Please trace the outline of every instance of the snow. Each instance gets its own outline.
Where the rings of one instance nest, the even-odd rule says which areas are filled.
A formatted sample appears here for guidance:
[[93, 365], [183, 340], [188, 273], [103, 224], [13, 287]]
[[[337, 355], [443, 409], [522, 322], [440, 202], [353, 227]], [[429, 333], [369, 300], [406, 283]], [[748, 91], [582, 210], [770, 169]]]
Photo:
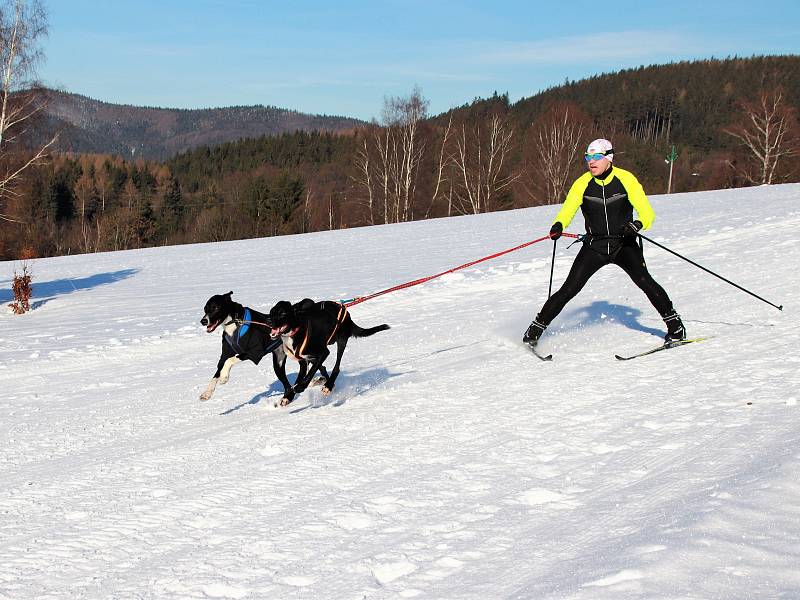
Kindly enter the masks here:
[[[285, 409], [272, 406], [282, 391], [268, 362], [238, 364], [210, 402], [198, 401], [219, 359], [220, 338], [198, 325], [207, 297], [232, 290], [236, 300], [263, 311], [280, 299], [337, 299], [363, 295], [440, 271], [544, 235], [557, 207], [287, 237], [43, 259], [32, 264], [35, 310], [21, 317], [0, 310], [0, 599], [325, 598], [572, 598], [800, 598], [800, 443], [798, 321], [794, 298], [800, 291], [800, 184], [651, 197], [658, 219], [646, 235], [780, 305], [782, 313], [651, 245], [644, 245], [650, 270], [671, 296], [691, 336], [710, 335], [712, 340], [622, 363], [613, 358], [657, 345], [665, 327], [642, 293], [615, 267], [601, 270], [545, 333], [540, 347], [555, 360], [541, 363], [520, 345], [521, 334], [546, 298], [552, 246], [547, 242], [351, 308], [351, 316], [363, 327], [389, 322], [393, 329], [349, 344], [333, 395], [311, 388]], [[559, 242], [555, 284], [562, 282], [578, 249]], [[0, 302], [8, 304], [13, 263], [1, 263]], [[581, 232], [580, 216], [569, 230]]]

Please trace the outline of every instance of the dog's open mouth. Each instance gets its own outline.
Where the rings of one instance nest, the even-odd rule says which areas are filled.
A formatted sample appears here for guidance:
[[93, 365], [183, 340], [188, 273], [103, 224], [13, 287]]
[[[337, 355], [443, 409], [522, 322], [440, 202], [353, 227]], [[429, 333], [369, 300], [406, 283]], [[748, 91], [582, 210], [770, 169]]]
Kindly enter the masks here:
[[221, 322], [222, 321], [215, 321], [217, 322], [209, 323], [207, 327], [207, 329], [206, 327], [208, 333], [212, 332], [218, 327]]
[[283, 325], [283, 326], [275, 328], [270, 329], [270, 336], [272, 339], [276, 339], [278, 337], [286, 331], [288, 327], [287, 325]]

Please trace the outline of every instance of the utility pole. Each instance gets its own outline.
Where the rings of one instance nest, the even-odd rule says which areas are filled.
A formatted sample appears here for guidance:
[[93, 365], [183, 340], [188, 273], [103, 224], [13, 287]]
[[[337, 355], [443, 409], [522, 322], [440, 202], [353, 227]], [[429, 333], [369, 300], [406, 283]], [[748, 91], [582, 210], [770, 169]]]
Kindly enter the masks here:
[[669, 164], [669, 176], [667, 194], [671, 194], [671, 190], [673, 171], [673, 164], [677, 157], [677, 155], [674, 144], [672, 147], [671, 152], [664, 161]]

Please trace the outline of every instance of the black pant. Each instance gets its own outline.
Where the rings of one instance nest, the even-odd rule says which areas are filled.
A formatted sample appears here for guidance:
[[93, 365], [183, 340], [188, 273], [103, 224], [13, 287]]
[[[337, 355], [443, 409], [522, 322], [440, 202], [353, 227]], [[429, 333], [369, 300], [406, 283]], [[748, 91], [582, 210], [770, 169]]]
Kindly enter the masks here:
[[546, 327], [562, 310], [567, 303], [578, 294], [588, 281], [600, 268], [610, 264], [615, 264], [622, 268], [639, 288], [644, 292], [652, 304], [663, 318], [673, 311], [672, 303], [666, 292], [652, 277], [648, 271], [644, 259], [642, 249], [633, 241], [626, 241], [619, 250], [609, 255], [592, 250], [589, 245], [583, 245], [574, 262], [567, 278], [561, 288], [552, 295], [543, 306], [536, 320]]

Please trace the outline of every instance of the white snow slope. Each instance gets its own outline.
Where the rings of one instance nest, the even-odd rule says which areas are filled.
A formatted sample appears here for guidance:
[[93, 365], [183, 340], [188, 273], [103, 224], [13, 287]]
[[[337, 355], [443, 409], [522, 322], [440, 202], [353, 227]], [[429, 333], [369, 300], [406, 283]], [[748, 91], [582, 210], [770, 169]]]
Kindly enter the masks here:
[[[786, 308], [781, 312], [647, 243], [648, 267], [671, 296], [691, 335], [714, 335], [714, 339], [627, 362], [613, 357], [658, 345], [665, 326], [643, 295], [616, 266], [601, 270], [548, 329], [539, 346], [556, 358], [542, 363], [523, 348], [519, 338], [547, 296], [552, 244], [547, 242], [351, 308], [352, 317], [363, 327], [389, 322], [393, 329], [349, 344], [338, 385], [330, 398], [311, 388], [286, 409], [273, 407], [281, 392], [268, 358], [259, 366], [242, 362], [209, 403], [197, 399], [215, 370], [222, 339], [198, 325], [210, 295], [234, 290], [234, 299], [265, 312], [279, 299], [339, 299], [362, 295], [447, 269], [544, 235], [557, 207], [277, 238], [44, 259], [33, 264], [35, 310], [23, 316], [0, 313], [0, 599], [322, 598], [329, 599], [433, 598], [454, 599], [800, 598], [800, 438], [798, 322], [800, 247], [800, 184], [652, 197], [658, 218], [647, 235]], [[578, 249], [559, 241], [555, 284], [562, 282]], [[8, 304], [13, 263], [1, 263], [0, 300]], [[583, 231], [580, 215], [570, 230]]]

